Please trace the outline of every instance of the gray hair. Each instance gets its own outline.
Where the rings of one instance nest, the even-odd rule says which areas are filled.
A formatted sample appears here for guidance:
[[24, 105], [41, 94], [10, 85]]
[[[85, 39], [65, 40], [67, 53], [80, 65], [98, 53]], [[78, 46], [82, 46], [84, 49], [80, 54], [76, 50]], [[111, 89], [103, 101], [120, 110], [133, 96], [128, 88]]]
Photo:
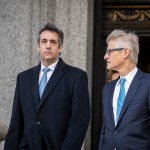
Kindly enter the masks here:
[[126, 30], [120, 29], [116, 29], [110, 33], [106, 40], [107, 45], [109, 41], [111, 41], [115, 40], [116, 42], [116, 47], [114, 48], [128, 48], [131, 52], [131, 54], [129, 58], [133, 63], [137, 64], [138, 60], [139, 50], [139, 37], [133, 32]]

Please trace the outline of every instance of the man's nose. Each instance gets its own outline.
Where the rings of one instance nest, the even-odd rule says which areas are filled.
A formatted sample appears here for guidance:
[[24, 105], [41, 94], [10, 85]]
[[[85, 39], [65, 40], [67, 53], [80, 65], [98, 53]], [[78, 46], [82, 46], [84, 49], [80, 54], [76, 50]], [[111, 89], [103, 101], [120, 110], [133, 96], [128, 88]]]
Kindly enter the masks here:
[[104, 58], [105, 61], [108, 57], [108, 53], [105, 53]]
[[51, 42], [49, 40], [46, 45], [47, 48], [51, 47]]

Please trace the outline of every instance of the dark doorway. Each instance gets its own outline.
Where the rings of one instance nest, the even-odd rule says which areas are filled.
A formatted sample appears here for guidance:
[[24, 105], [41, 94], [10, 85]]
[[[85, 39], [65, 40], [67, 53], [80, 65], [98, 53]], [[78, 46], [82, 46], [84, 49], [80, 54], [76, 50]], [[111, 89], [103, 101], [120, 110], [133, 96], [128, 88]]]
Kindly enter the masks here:
[[[102, 88], [106, 81], [106, 72], [105, 63], [103, 58], [105, 53], [105, 46], [106, 48], [105, 40], [108, 34], [113, 30], [117, 28], [122, 28], [132, 30], [136, 32], [140, 38], [140, 49], [138, 65], [137, 65], [141, 70], [145, 72], [150, 73], [150, 61], [149, 54], [150, 30], [150, 19], [149, 15], [144, 15], [149, 13], [150, 8], [150, 4], [149, 0], [95, 0], [94, 5], [95, 3], [94, 14], [94, 41], [93, 68], [93, 76], [92, 83], [93, 81], [92, 90], [92, 123], [91, 128], [92, 126], [91, 133], [92, 136], [91, 141], [91, 150], [98, 150], [99, 137], [101, 128], [102, 126], [102, 111], [101, 96]], [[134, 16], [138, 13], [140, 13], [140, 16], [135, 19], [132, 20], [133, 16]], [[120, 13], [124, 16], [128, 16], [126, 17], [121, 17], [117, 14], [121, 14]], [[124, 19], [129, 18], [126, 20]]]
[[139, 57], [138, 66], [141, 70], [145, 72], [150, 73], [150, 56], [149, 52], [150, 50], [149, 49], [150, 37], [140, 37], [140, 50]]

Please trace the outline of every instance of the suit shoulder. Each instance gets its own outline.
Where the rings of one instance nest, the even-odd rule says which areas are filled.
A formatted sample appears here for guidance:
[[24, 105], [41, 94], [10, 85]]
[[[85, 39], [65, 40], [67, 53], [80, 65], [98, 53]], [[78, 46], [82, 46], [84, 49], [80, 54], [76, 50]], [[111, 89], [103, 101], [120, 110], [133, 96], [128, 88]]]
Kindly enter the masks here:
[[25, 76], [30, 74], [30, 73], [38, 68], [38, 66], [34, 66], [34, 67], [27, 69], [19, 73], [18, 76]]
[[147, 80], [145, 81], [150, 81], [150, 74], [148, 73], [143, 73], [143, 79]]
[[77, 67], [76, 67], [66, 64], [66, 66], [67, 70], [75, 73], [80, 73], [78, 74], [82, 73], [86, 73], [86, 71], [84, 71], [84, 70]]
[[145, 77], [146, 77], [150, 78], [150, 73], [143, 73]]

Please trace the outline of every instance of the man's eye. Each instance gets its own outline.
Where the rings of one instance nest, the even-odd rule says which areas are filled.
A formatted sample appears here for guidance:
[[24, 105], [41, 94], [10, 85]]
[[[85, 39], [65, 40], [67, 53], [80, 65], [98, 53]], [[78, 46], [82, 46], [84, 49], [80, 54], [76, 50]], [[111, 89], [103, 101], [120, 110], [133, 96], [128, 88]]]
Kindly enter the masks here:
[[55, 41], [51, 41], [52, 44], [57, 44], [57, 42]]
[[48, 42], [45, 40], [40, 41], [43, 43], [44, 43]]

